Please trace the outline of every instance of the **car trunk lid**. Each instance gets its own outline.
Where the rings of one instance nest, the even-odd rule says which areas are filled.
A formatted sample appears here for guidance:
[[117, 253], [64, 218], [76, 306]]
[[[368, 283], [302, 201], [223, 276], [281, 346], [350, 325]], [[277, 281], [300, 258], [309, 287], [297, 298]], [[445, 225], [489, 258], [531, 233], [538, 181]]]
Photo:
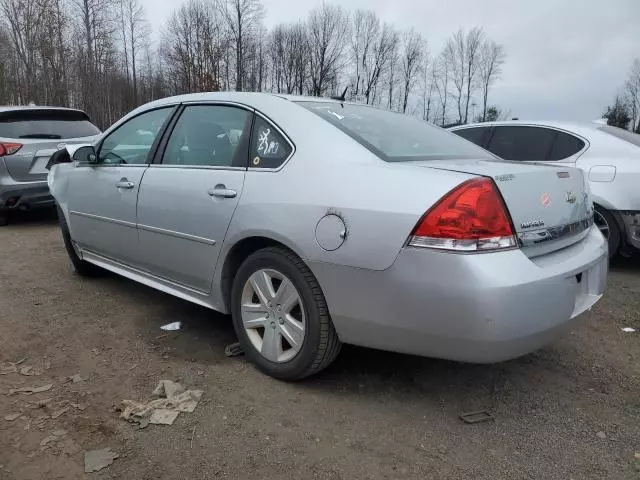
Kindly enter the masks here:
[[424, 167], [475, 174], [492, 178], [497, 186], [508, 208], [523, 251], [531, 257], [546, 254], [582, 240], [592, 222], [593, 210], [591, 198], [581, 170], [564, 166], [560, 168], [554, 166], [482, 159], [474, 160], [435, 160], [419, 163]]

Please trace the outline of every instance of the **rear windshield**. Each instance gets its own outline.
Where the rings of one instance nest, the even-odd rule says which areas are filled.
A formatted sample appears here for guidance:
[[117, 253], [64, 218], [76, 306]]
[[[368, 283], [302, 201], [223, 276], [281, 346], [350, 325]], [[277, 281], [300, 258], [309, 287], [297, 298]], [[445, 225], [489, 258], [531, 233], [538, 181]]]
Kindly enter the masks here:
[[30, 109], [5, 112], [0, 112], [0, 137], [19, 139], [64, 139], [93, 136], [100, 133], [99, 129], [89, 121], [87, 115], [82, 112], [76, 111], [54, 110], [37, 110]]
[[304, 107], [318, 115], [341, 130], [385, 161], [392, 162], [422, 161], [455, 158], [487, 158], [487, 152], [454, 134], [413, 117], [368, 106], [360, 105], [320, 102], [298, 102]]
[[614, 136], [618, 138], [626, 141], [640, 147], [640, 134], [635, 133], [616, 127], [606, 125], [602, 125], [599, 129]]

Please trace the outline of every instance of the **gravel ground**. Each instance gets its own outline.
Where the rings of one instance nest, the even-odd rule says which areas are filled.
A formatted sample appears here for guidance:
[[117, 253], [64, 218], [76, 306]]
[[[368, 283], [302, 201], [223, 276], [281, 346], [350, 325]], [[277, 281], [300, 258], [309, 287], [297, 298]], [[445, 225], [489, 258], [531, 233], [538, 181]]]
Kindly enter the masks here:
[[[99, 279], [84, 280], [71, 273], [55, 219], [35, 217], [0, 229], [0, 362], [15, 362], [27, 358], [18, 368], [32, 366], [31, 376], [12, 373], [0, 376], [0, 480], [39, 479], [168, 479], [255, 478], [354, 479], [402, 478], [473, 479], [640, 479], [640, 333], [623, 333], [622, 327], [640, 328], [640, 261], [622, 260], [613, 266], [605, 297], [574, 332], [535, 354], [500, 365], [468, 365], [348, 347], [326, 372], [302, 383], [286, 384], [260, 374], [242, 358], [228, 359], [223, 354], [225, 345], [235, 340], [230, 319], [110, 274]], [[206, 391], [194, 414], [182, 414], [172, 426], [151, 425], [142, 431], [121, 420], [115, 409], [123, 399], [146, 400], [160, 379], [178, 380], [185, 386]], [[83, 452], [110, 446], [120, 457], [99, 473], [84, 474]], [[466, 426], [458, 417], [460, 413], [485, 409], [491, 412], [495, 421]], [[51, 385], [51, 389], [42, 393], [9, 395], [10, 388]], [[167, 335], [159, 326], [174, 321], [184, 321], [184, 329]], [[68, 378], [78, 373], [84, 380], [74, 383]]]

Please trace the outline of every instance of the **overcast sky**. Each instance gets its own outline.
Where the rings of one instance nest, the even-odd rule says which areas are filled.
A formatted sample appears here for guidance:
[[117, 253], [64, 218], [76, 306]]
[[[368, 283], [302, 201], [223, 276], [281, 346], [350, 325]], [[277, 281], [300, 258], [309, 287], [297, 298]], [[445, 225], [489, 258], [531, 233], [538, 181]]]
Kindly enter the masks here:
[[[448, 37], [459, 28], [467, 29], [480, 25], [492, 39], [504, 45], [507, 55], [502, 78], [494, 87], [490, 101], [522, 119], [561, 119], [592, 120], [600, 116], [624, 81], [633, 58], [640, 57], [640, 0], [451, 0], [447, 2], [440, 0], [344, 0], [336, 2], [350, 11], [361, 8], [374, 10], [382, 19], [401, 29], [415, 28], [428, 39], [431, 52], [437, 54]], [[281, 22], [293, 22], [306, 17], [310, 9], [321, 4], [323, 0], [262, 0], [266, 10], [265, 24], [269, 27]], [[156, 32], [182, 0], [142, 0]]]

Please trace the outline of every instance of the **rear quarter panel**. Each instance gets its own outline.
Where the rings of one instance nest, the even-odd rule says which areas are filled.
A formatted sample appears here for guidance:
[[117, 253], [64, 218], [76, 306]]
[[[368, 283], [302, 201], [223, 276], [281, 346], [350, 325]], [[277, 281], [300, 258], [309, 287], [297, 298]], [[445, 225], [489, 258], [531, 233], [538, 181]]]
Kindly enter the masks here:
[[[363, 269], [384, 270], [391, 266], [420, 217], [444, 194], [471, 176], [463, 173], [440, 171], [416, 167], [408, 163], [386, 163], [346, 135], [314, 114], [291, 102], [285, 101], [275, 114], [265, 113], [295, 142], [296, 152], [280, 171], [249, 170], [246, 175], [245, 188], [227, 234], [222, 258], [234, 244], [246, 237], [257, 236], [272, 238], [288, 246], [302, 258], [309, 261], [332, 263]], [[347, 228], [347, 238], [336, 251], [326, 251], [319, 246], [315, 233], [318, 221], [330, 212], [342, 218]]]
[[[609, 210], [640, 210], [640, 148], [613, 136], [599, 131], [594, 131], [590, 140], [591, 145], [588, 151], [577, 160], [576, 165], [583, 170], [588, 179], [594, 202]], [[611, 178], [605, 175], [597, 175], [596, 172], [612, 172]]]

